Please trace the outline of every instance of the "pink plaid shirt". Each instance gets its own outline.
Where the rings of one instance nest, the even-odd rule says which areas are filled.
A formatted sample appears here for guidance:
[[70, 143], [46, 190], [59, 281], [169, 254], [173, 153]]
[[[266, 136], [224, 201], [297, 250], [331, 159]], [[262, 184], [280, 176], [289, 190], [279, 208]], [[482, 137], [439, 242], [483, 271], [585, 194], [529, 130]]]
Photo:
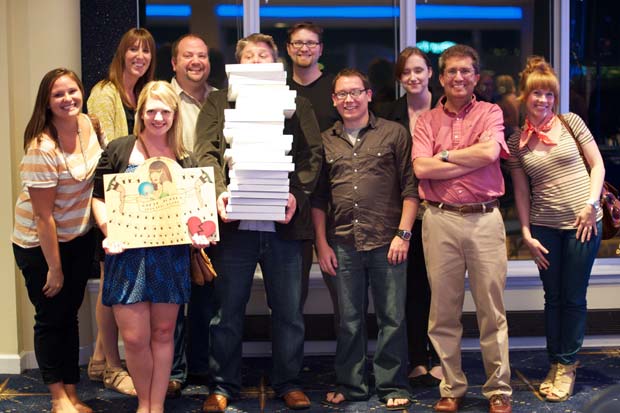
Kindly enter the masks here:
[[[457, 114], [448, 111], [444, 106], [445, 100], [444, 96], [435, 108], [421, 115], [417, 122], [413, 139], [412, 159], [427, 157], [432, 157], [443, 150], [451, 150], [465, 148], [477, 143], [482, 132], [488, 130], [493, 133], [493, 138], [501, 145], [500, 158], [509, 158], [509, 151], [504, 138], [503, 114], [499, 106], [474, 99]], [[498, 158], [495, 162], [469, 173], [456, 178], [442, 180], [434, 179], [420, 179], [419, 184], [419, 194], [421, 199], [458, 205], [462, 204], [487, 202], [504, 194], [504, 182], [500, 168], [500, 162]]]

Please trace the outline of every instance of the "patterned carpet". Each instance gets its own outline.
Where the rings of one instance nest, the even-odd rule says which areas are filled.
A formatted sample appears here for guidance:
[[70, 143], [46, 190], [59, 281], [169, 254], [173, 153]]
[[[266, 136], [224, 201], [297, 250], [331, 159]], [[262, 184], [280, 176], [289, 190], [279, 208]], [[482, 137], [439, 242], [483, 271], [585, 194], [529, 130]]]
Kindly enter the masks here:
[[[578, 412], [597, 413], [620, 413], [620, 349], [583, 350], [580, 357], [575, 394], [568, 402], [554, 404], [543, 402], [533, 390], [545, 376], [547, 367], [545, 351], [511, 351], [513, 398], [513, 413], [574, 413]], [[46, 393], [46, 387], [42, 384], [38, 370], [30, 370], [21, 375], [0, 375], [0, 413], [16, 412], [23, 413], [49, 411], [49, 397]], [[245, 387], [241, 398], [233, 402], [226, 411], [232, 413], [282, 412], [287, 410], [281, 400], [273, 398], [273, 393], [265, 383], [270, 363], [269, 358], [249, 358], [244, 360], [243, 381]], [[302, 380], [313, 405], [307, 412], [385, 412], [385, 406], [374, 396], [367, 402], [349, 403], [337, 409], [321, 406], [320, 402], [334, 381], [332, 365], [334, 358], [326, 356], [306, 357]], [[134, 412], [137, 406], [136, 399], [121, 395], [106, 389], [99, 383], [92, 383], [86, 378], [85, 365], [82, 370], [83, 378], [78, 388], [82, 397], [97, 413], [117, 413]], [[484, 373], [479, 352], [464, 352], [463, 363], [470, 385], [463, 407], [460, 411], [470, 413], [488, 411], [488, 402], [479, 394], [484, 380]], [[197, 384], [190, 384], [184, 389], [182, 398], [166, 401], [166, 413], [179, 413], [200, 412], [206, 393], [206, 386]], [[418, 387], [413, 389], [413, 402], [408, 412], [432, 412], [432, 406], [439, 396], [437, 388]]]

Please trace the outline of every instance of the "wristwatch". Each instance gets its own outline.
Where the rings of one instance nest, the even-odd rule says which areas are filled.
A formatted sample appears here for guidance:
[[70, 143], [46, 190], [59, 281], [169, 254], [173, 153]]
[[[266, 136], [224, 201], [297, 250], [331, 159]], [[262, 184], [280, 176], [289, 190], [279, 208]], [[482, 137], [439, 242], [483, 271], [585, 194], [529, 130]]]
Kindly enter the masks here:
[[402, 229], [398, 229], [396, 232], [396, 236], [397, 236], [406, 241], [408, 241], [411, 239], [412, 233], [411, 231], [406, 230]]
[[584, 202], [588, 205], [592, 206], [597, 212], [600, 207], [600, 201], [597, 199], [589, 199]]
[[440, 159], [444, 162], [448, 162], [449, 152], [448, 150], [442, 150], [440, 154]]

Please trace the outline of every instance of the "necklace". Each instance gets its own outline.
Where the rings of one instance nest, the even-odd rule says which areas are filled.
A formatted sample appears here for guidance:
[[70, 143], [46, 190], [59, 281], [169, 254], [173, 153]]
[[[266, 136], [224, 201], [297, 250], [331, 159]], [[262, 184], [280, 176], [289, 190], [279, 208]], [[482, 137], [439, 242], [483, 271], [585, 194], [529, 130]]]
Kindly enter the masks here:
[[73, 173], [69, 165], [64, 149], [63, 149], [60, 137], [59, 136], [58, 142], [65, 164], [66, 168], [71, 176], [74, 180], [80, 182], [84, 181], [87, 177], [88, 173], [88, 167], [83, 145], [82, 141], [81, 130], [78, 123], [77, 133], [80, 149], [82, 156], [84, 168], [84, 176], [81, 178], [76, 177]]

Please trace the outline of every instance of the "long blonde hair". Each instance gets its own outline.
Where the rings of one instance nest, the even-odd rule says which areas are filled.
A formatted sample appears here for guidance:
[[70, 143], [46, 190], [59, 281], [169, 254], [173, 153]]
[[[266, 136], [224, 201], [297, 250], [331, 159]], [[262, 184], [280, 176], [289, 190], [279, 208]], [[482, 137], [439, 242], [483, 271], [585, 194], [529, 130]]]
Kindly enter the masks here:
[[179, 160], [188, 156], [188, 151], [184, 146], [182, 136], [182, 118], [179, 109], [180, 102], [177, 94], [168, 82], [164, 81], [153, 81], [146, 84], [142, 90], [138, 99], [133, 133], [138, 137], [145, 127], [143, 117], [146, 103], [148, 99], [157, 99], [169, 106], [174, 111], [174, 117], [171, 128], [167, 131], [167, 141], [168, 145], [173, 151]]
[[103, 84], [112, 83], [118, 91], [125, 106], [134, 110], [134, 105], [129, 100], [124, 91], [123, 78], [123, 73], [125, 69], [125, 54], [137, 41], [141, 47], [146, 44], [151, 54], [151, 59], [149, 67], [143, 76], [139, 78], [134, 87], [134, 93], [137, 97], [141, 92], [145, 84], [153, 80], [155, 71], [156, 61], [156, 48], [154, 39], [152, 35], [147, 29], [141, 28], [132, 28], [125, 33], [122, 37], [117, 48], [109, 68], [108, 78], [103, 81]]

